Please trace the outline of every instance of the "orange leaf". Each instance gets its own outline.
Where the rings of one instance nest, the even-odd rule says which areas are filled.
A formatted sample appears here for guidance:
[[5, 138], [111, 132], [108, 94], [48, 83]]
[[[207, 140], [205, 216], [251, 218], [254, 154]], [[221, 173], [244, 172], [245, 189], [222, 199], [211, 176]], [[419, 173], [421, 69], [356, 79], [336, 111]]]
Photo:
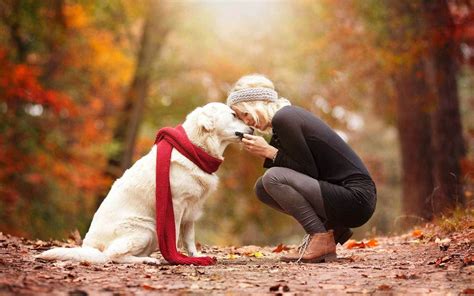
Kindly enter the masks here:
[[367, 242], [361, 241], [351, 240], [347, 241], [345, 245], [347, 249], [360, 248], [369, 248], [373, 247], [378, 246], [378, 241], [374, 239], [372, 239]]
[[290, 248], [286, 246], [281, 243], [271, 252], [278, 253], [279, 253], [283, 251], [287, 251], [291, 249]]
[[358, 248], [364, 248], [366, 247], [365, 243], [361, 241], [362, 242], [358, 242], [354, 240], [350, 240], [346, 243], [346, 247], [347, 249]]
[[413, 237], [418, 238], [422, 238], [423, 236], [423, 232], [421, 230], [417, 229], [416, 229], [414, 230], [413, 230], [411, 234], [412, 234]]
[[378, 241], [374, 239], [369, 240], [366, 244], [367, 246], [368, 247], [373, 247], [378, 246]]

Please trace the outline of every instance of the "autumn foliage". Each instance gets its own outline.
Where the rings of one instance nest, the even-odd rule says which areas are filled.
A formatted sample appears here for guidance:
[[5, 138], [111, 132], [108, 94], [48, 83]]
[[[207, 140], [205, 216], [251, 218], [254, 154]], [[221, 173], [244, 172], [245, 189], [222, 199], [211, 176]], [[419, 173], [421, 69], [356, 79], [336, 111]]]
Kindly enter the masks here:
[[[401, 225], [401, 209], [407, 210], [410, 217], [429, 219], [437, 198], [441, 181], [456, 191], [456, 204], [472, 204], [473, 156], [468, 144], [463, 154], [461, 132], [470, 144], [473, 138], [471, 68], [473, 59], [472, 6], [464, 1], [447, 0], [454, 25], [444, 26], [434, 20], [450, 19], [445, 10], [429, 6], [444, 1], [348, 1], [344, 0], [298, 1], [64, 1], [4, 0], [0, 6], [0, 231], [35, 238], [61, 238], [76, 227], [84, 234], [95, 210], [108, 191], [112, 182], [131, 163], [148, 151], [159, 128], [179, 124], [193, 108], [211, 101], [224, 101], [231, 86], [242, 74], [263, 73], [273, 80], [279, 94], [318, 116], [344, 136], [366, 165], [377, 186], [377, 210], [369, 222], [355, 231], [355, 237], [363, 237], [367, 231], [388, 233]], [[230, 244], [290, 243], [300, 240], [303, 230], [292, 218], [266, 206], [257, 199], [253, 190], [255, 182], [263, 173], [262, 160], [247, 153], [237, 145], [230, 145], [225, 154], [225, 161], [219, 171], [220, 187], [206, 204], [205, 212], [197, 228], [197, 236], [203, 243]], [[445, 103], [457, 102], [439, 93], [444, 89], [459, 95], [460, 105], [437, 109], [439, 99], [448, 98]], [[453, 37], [455, 57], [443, 56], [438, 43], [452, 45], [446, 37]], [[463, 131], [456, 114], [455, 122], [444, 111], [461, 109]], [[114, 166], [114, 160], [122, 160], [127, 156], [124, 166]], [[286, 245], [278, 245], [274, 253], [287, 251]], [[443, 76], [455, 61], [454, 74]], [[370, 242], [355, 242], [355, 246], [370, 247]], [[156, 4], [155, 16], [146, 6]], [[458, 165], [460, 170], [448, 170], [450, 164]], [[144, 34], [148, 22], [151, 34]], [[449, 147], [461, 153], [449, 153]]]
[[[24, 25], [21, 33], [27, 36], [35, 34], [35, 44], [29, 44], [27, 51], [23, 52], [23, 45], [19, 44], [17, 48], [0, 46], [0, 154], [0, 228], [4, 231], [29, 236], [51, 237], [60, 233], [64, 234], [77, 227], [83, 229], [96, 206], [96, 201], [112, 182], [105, 174], [107, 150], [111, 147], [110, 139], [113, 120], [111, 115], [120, 104], [122, 90], [125, 86], [131, 69], [130, 57], [123, 53], [124, 47], [114, 43], [111, 32], [97, 27], [88, 16], [87, 6], [78, 4], [65, 5], [58, 9], [45, 3], [29, 11], [27, 15], [33, 19], [40, 16], [47, 16], [34, 28]], [[68, 22], [62, 23], [52, 17], [56, 14], [64, 15]], [[51, 27], [57, 28], [53, 33], [46, 31]]]

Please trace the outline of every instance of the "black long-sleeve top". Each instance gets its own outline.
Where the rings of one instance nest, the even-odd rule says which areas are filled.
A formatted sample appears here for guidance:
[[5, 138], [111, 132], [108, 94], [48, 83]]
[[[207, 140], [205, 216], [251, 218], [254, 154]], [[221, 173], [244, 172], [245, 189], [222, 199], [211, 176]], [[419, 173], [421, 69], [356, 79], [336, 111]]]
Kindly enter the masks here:
[[371, 206], [375, 207], [375, 185], [366, 167], [360, 158], [338, 134], [322, 120], [306, 110], [295, 106], [285, 106], [276, 112], [272, 120], [273, 135], [269, 144], [279, 149], [275, 160], [266, 159], [263, 167], [268, 168], [276, 166], [289, 168], [312, 177], [320, 182], [321, 191], [330, 212], [337, 211], [339, 196], [345, 194], [342, 189], [332, 185], [341, 186], [350, 191], [357, 197], [367, 201]]

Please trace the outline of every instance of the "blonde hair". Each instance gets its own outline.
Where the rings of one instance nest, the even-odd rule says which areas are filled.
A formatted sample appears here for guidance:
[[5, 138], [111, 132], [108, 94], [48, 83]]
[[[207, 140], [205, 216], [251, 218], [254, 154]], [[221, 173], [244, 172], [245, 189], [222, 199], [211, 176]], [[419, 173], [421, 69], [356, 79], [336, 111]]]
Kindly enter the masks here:
[[[259, 124], [260, 118], [264, 121], [265, 125], [270, 122], [277, 111], [283, 107], [292, 104], [286, 98], [280, 97], [276, 101], [258, 100], [239, 102], [232, 105], [232, 107], [243, 113], [247, 113], [253, 118], [255, 125]], [[263, 75], [259, 74], [252, 74], [241, 77], [235, 84], [231, 91], [232, 92], [248, 88], [268, 88], [274, 90], [274, 85], [272, 81]], [[270, 126], [267, 130], [260, 131], [264, 133], [268, 133], [272, 132]]]
[[246, 75], [241, 77], [235, 84], [231, 90], [230, 92], [232, 92], [248, 88], [255, 88], [259, 87], [264, 88], [268, 88], [274, 90], [275, 90], [273, 82], [269, 79], [263, 75], [259, 74], [249, 74], [251, 75]]

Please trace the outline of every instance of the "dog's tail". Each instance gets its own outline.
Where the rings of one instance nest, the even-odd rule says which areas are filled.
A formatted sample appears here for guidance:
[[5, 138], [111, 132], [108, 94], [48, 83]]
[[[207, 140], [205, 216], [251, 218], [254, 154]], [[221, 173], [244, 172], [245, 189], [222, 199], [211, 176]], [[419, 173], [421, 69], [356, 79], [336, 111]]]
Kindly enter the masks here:
[[109, 261], [109, 258], [103, 253], [97, 249], [89, 247], [76, 247], [74, 248], [54, 248], [46, 251], [38, 255], [37, 254], [37, 258], [48, 260], [53, 260], [74, 261], [94, 263], [105, 263]]

